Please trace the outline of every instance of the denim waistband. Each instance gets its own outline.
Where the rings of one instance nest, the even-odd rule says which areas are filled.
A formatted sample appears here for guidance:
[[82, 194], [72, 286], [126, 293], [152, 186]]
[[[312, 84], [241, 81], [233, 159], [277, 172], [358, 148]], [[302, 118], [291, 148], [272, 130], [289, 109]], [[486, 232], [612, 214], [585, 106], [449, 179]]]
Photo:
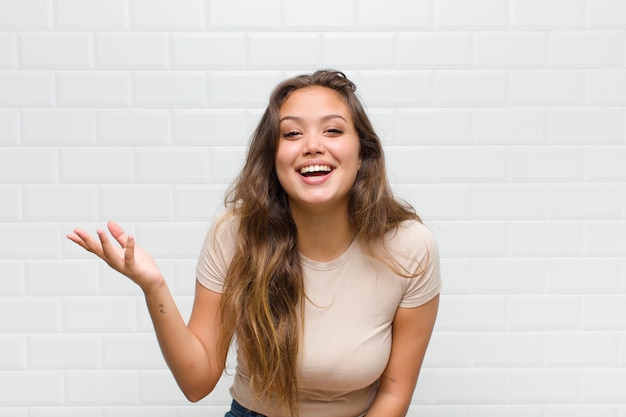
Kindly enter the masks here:
[[[237, 417], [266, 417], [265, 415], [257, 413], [244, 407], [233, 399], [231, 406], [230, 415]], [[229, 417], [228, 412], [225, 417]]]

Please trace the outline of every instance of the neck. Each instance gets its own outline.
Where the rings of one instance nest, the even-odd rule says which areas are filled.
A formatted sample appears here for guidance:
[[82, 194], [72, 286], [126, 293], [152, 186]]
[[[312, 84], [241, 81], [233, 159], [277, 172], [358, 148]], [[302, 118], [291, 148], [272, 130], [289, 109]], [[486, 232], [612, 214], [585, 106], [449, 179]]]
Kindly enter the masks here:
[[348, 249], [354, 238], [354, 232], [349, 222], [347, 211], [347, 206], [343, 209], [323, 212], [318, 212], [310, 210], [295, 209], [292, 206], [292, 216], [297, 228], [297, 238], [299, 250], [305, 257], [318, 261], [330, 261], [340, 256]]

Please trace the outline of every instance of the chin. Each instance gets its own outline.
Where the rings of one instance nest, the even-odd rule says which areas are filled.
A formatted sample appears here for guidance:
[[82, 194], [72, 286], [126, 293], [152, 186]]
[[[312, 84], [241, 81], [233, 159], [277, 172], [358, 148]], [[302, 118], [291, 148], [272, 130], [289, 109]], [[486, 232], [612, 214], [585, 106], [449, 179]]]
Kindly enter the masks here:
[[348, 205], [348, 199], [343, 199], [339, 200], [326, 197], [321, 197], [317, 198], [309, 198], [293, 200], [291, 206], [313, 211], [324, 210], [338, 210]]

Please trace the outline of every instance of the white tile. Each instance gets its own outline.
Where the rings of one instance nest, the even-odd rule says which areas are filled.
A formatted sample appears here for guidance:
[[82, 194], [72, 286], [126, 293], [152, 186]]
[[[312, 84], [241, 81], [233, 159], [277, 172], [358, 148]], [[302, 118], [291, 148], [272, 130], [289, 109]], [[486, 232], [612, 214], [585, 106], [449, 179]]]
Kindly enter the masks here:
[[91, 185], [81, 186], [55, 185], [45, 185], [43, 186], [35, 185], [24, 187], [24, 219], [30, 221], [56, 221], [73, 219], [78, 220], [95, 220], [97, 212], [97, 199], [96, 188]]
[[521, 71], [511, 71], [510, 76], [510, 95], [512, 104], [517, 105], [580, 105], [584, 103], [585, 75], [583, 71], [575, 70], [533, 70]]
[[9, 33], [0, 33], [0, 69], [15, 69], [17, 66], [17, 38], [15, 34]]
[[21, 112], [22, 138], [22, 143], [26, 145], [58, 146], [65, 145], [94, 145], [96, 136], [96, 121], [95, 112], [88, 110], [63, 110], [52, 109], [48, 110], [25, 110]]
[[431, 1], [427, 0], [416, 0], [412, 1], [394, 0], [383, 2], [375, 0], [360, 0], [358, 3], [358, 21], [359, 27], [366, 29], [417, 28], [426, 28], [432, 26], [432, 10]]
[[131, 77], [129, 73], [125, 72], [97, 71], [92, 72], [72, 71], [61, 72], [56, 75], [57, 97], [57, 104], [66, 107], [125, 107], [130, 105], [131, 95]]
[[136, 145], [141, 146], [167, 144], [171, 142], [171, 121], [170, 112], [166, 110], [103, 110], [98, 113], [98, 144], [127, 146]]
[[[354, 27], [355, 11], [352, 2], [338, 2], [334, 0], [299, 0], [293, 1], [285, 2], [284, 9], [284, 18], [285, 26], [289, 29], [297, 30], [308, 29], [320, 30], [321, 28], [328, 29], [346, 29]], [[332, 9], [332, 13], [327, 12]]]
[[131, 0], [130, 4], [131, 28], [135, 29], [168, 30], [203, 30], [206, 26], [206, 8], [204, 0]]
[[196, 71], [190, 72], [165, 72], [137, 72], [133, 74], [134, 86], [134, 102], [135, 106], [162, 107], [178, 106], [193, 107], [205, 106], [207, 102], [207, 79], [205, 73]]
[[319, 34], [301, 34], [297, 33], [289, 34], [249, 33], [247, 36], [247, 42], [246, 46], [248, 59], [248, 65], [252, 68], [273, 68], [278, 69], [301, 68], [308, 68], [315, 67], [319, 60], [321, 43]]
[[172, 64], [174, 68], [186, 68], [193, 69], [197, 68], [220, 69], [224, 68], [241, 69], [245, 66], [246, 54], [246, 38], [244, 34], [238, 33], [173, 33], [171, 36]]
[[549, 29], [553, 30], [575, 28], [583, 28], [585, 17], [585, 0], [513, 0], [511, 5], [512, 9], [512, 26], [516, 29]]
[[465, 32], [454, 32], [450, 33], [442, 32], [402, 32], [397, 35], [398, 41], [398, 60], [400, 68], [414, 69], [425, 68], [433, 68], [437, 69], [448, 68], [469, 68], [471, 64], [472, 39], [470, 34]]
[[128, 26], [128, 0], [54, 0], [55, 29], [68, 30], [91, 30], [96, 29], [113, 30], [126, 29]]
[[555, 32], [550, 34], [550, 60], [552, 67], [559, 68], [615, 68], [623, 67], [624, 61], [624, 33], [615, 31], [613, 32]]
[[18, 36], [18, 42], [20, 50], [20, 66], [24, 68], [31, 68], [36, 69], [49, 68], [76, 69], [91, 68], [93, 65], [92, 36], [89, 34], [75, 33], [23, 33]]
[[33, 107], [50, 106], [54, 104], [54, 92], [55, 90], [53, 73], [40, 71], [5, 71], [0, 73], [0, 106]]
[[3, 372], [0, 376], [0, 384], [3, 388], [3, 395], [0, 399], [0, 406], [4, 407], [28, 404], [31, 406], [54, 406], [58, 407], [62, 405], [64, 400], [64, 396], [63, 383], [64, 379], [62, 371], [28, 371], [24, 372], [16, 371]]
[[170, 52], [168, 35], [164, 33], [102, 33], [94, 35], [95, 51], [95, 68], [120, 69], [155, 69], [168, 68], [170, 63]]
[[2, 3], [2, 13], [0, 13], [0, 28], [12, 28], [21, 30], [24, 29], [31, 30], [35, 29], [40, 30], [50, 30], [52, 27], [52, 6], [50, 0], [4, 0]]
[[437, 28], [451, 29], [466, 28], [479, 29], [500, 28], [508, 28], [509, 20], [509, 0], [437, 0], [435, 12], [435, 24]]
[[525, 32], [521, 31], [509, 32], [486, 32], [478, 31], [474, 33], [474, 50], [473, 48], [475, 66], [483, 68], [545, 68], [548, 64], [548, 35], [543, 32]]
[[210, 28], [221, 28], [258, 29], [276, 29], [280, 27], [281, 23], [281, 4], [280, 0], [259, 0], [252, 2], [244, 0], [208, 0]]

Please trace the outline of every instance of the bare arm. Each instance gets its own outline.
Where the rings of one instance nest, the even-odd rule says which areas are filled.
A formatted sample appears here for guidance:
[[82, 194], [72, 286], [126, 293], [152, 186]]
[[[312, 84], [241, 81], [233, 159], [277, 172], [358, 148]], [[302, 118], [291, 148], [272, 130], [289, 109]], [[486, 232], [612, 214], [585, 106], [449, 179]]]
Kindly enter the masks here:
[[415, 308], [399, 308], [394, 318], [392, 332], [392, 347], [389, 361], [385, 370], [382, 375], [380, 385], [373, 403], [365, 417], [402, 417], [406, 415], [417, 381], [425, 354], [433, 329], [438, 309], [439, 299], [438, 295], [425, 304]]
[[188, 326], [184, 321], [168, 287], [155, 262], [148, 254], [135, 244], [134, 237], [126, 235], [122, 229], [115, 222], [109, 222], [108, 229], [119, 245], [112, 244], [104, 230], [98, 230], [98, 240], [81, 229], [76, 229], [66, 237], [80, 246], [102, 259], [112, 268], [125, 275], [139, 285], [144, 293], [148, 308], [163, 355], [179, 386], [187, 398], [192, 401], [198, 401], [212, 391], [221, 376], [224, 366], [217, 357], [215, 342], [218, 330], [217, 313], [221, 295], [211, 291], [197, 284], [192, 314]]
[[224, 369], [224, 364], [218, 359], [216, 351], [216, 341], [218, 329], [217, 320], [217, 309], [221, 299], [221, 295], [207, 289], [196, 282], [196, 291], [192, 313], [188, 326], [183, 320], [168, 288], [164, 286], [160, 289], [145, 294], [146, 301], [163, 355], [180, 388], [188, 399], [195, 402], [203, 398], [211, 392], [217, 383]]

